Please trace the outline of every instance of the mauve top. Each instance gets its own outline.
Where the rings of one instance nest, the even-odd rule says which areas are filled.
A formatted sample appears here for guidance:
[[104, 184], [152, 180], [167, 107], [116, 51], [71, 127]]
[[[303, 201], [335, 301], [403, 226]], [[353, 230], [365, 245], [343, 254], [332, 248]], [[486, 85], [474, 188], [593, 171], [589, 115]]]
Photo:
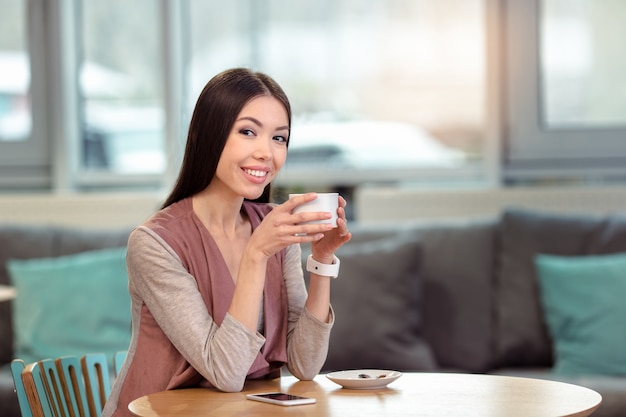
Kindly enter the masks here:
[[[245, 380], [277, 375], [280, 368], [286, 363], [290, 372], [300, 379], [312, 379], [320, 370], [326, 358], [329, 338], [334, 316], [331, 308], [329, 323], [320, 322], [304, 306], [307, 296], [302, 270], [300, 245], [292, 245], [268, 259], [262, 309], [257, 332], [250, 331], [227, 313], [234, 291], [234, 282], [216, 243], [193, 211], [191, 198], [187, 198], [160, 211], [132, 232], [129, 238], [127, 260], [132, 316], [132, 335], [127, 358], [103, 411], [103, 417], [131, 416], [127, 406], [133, 399], [158, 391], [195, 386], [214, 387], [223, 391], [241, 391]], [[254, 229], [271, 209], [272, 205], [244, 202], [243, 207]]]

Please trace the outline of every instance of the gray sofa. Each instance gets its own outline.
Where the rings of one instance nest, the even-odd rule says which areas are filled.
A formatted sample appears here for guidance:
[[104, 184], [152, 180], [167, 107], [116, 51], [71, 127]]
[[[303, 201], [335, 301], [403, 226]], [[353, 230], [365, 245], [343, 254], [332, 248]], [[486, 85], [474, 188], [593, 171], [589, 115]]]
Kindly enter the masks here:
[[[342, 261], [340, 277], [333, 282], [332, 303], [337, 315], [328, 357], [323, 371], [360, 368], [374, 368], [416, 371], [487, 373], [525, 376], [566, 381], [596, 389], [603, 397], [603, 403], [594, 416], [626, 416], [626, 375], [562, 374], [554, 372], [555, 354], [554, 342], [545, 320], [533, 256], [540, 253], [575, 256], [626, 252], [626, 217], [616, 215], [603, 217], [566, 215], [510, 209], [497, 218], [376, 225], [351, 225], [354, 238], [337, 253]], [[123, 244], [129, 231], [80, 231], [50, 227], [45, 228], [6, 226], [0, 228], [0, 264], [4, 265], [7, 259], [52, 256]], [[12, 389], [12, 382], [7, 366], [13, 355], [12, 324], [10, 303], [0, 303], [0, 364], [0, 416], [17, 417], [19, 413]], [[9, 279], [4, 268], [0, 268], [0, 284], [7, 284]], [[303, 247], [303, 260], [308, 253], [308, 247]]]
[[[539, 253], [571, 256], [609, 254], [626, 252], [626, 216], [614, 215], [603, 217], [555, 214], [544, 212], [510, 209], [497, 218], [467, 221], [421, 222], [353, 227], [354, 239], [337, 252], [342, 262], [340, 277], [332, 283], [331, 300], [337, 316], [324, 371], [371, 367], [409, 371], [488, 373], [558, 380], [588, 387], [603, 395], [603, 403], [593, 416], [626, 416], [626, 374], [613, 375], [589, 373], [565, 374], [554, 371], [554, 343], [545, 322], [534, 258]], [[625, 316], [616, 318], [615, 332], [626, 333]], [[623, 349], [621, 368], [626, 367], [626, 348], [623, 337], [618, 349]]]

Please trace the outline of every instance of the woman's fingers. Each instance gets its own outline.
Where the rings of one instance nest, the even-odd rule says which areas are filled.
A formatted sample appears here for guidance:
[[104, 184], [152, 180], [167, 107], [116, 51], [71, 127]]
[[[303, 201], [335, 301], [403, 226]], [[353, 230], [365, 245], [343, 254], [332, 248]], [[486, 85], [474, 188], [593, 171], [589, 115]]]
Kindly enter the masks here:
[[281, 223], [283, 220], [285, 224], [292, 224], [296, 225], [309, 222], [328, 220], [333, 217], [333, 213], [322, 211], [305, 211], [294, 213], [294, 209], [303, 204], [307, 203], [316, 199], [319, 194], [313, 192], [309, 193], [298, 195], [292, 197], [281, 205], [276, 207], [287, 214], [286, 218], [281, 218]]

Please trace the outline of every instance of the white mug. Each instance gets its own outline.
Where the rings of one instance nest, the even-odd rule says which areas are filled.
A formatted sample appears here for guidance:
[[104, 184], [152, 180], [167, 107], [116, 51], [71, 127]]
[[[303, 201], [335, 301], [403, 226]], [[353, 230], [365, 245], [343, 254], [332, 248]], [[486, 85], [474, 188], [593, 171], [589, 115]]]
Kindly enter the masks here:
[[[333, 216], [329, 219], [318, 220], [302, 223], [305, 224], [318, 224], [331, 223], [335, 228], [337, 225], [338, 193], [317, 193], [317, 198], [314, 200], [300, 205], [293, 210], [293, 213], [310, 212], [330, 212]], [[303, 194], [289, 194], [289, 198], [300, 195]]]

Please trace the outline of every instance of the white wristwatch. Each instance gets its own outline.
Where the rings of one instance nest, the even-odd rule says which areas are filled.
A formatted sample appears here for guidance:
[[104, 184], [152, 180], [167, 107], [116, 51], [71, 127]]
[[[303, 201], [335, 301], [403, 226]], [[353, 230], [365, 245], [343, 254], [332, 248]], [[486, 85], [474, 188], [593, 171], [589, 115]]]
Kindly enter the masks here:
[[321, 276], [327, 276], [333, 278], [337, 278], [339, 273], [340, 262], [339, 258], [333, 255], [333, 264], [324, 264], [317, 261], [310, 254], [307, 259], [306, 268], [308, 272], [314, 273]]

